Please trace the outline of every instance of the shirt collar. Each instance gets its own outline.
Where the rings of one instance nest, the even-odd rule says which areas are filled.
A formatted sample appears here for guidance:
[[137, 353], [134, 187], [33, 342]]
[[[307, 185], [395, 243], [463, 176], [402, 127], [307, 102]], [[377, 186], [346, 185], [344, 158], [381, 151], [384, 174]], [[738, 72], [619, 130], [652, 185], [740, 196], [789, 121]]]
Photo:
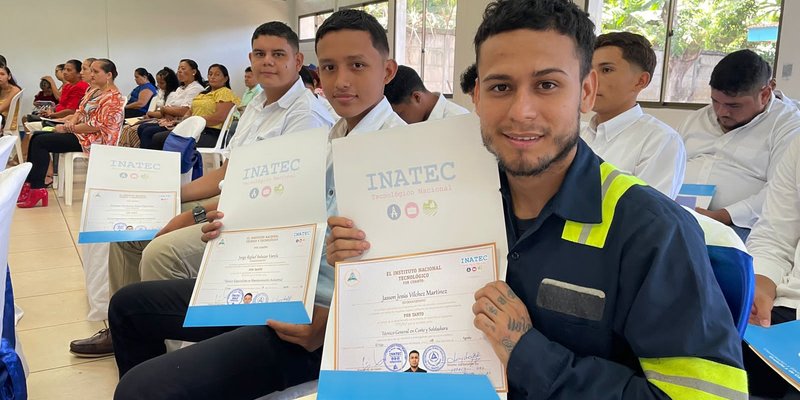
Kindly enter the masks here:
[[304, 90], [308, 90], [304, 85], [302, 81], [298, 75], [297, 80], [281, 98], [277, 100], [276, 104], [282, 108], [287, 109], [302, 95]]
[[[384, 96], [381, 101], [370, 110], [361, 120], [357, 125], [350, 130], [350, 135], [355, 135], [379, 130], [383, 126], [385, 122], [391, 118], [394, 112], [390, 104]], [[347, 135], [347, 123], [345, 118], [340, 118], [334, 126], [331, 131], [330, 139], [343, 137]]]
[[[579, 139], [576, 154], [557, 193], [553, 196], [537, 218], [546, 217], [546, 210], [550, 210], [563, 219], [583, 223], [595, 224], [602, 222], [602, 211], [600, 171], [600, 164], [601, 160], [582, 139]], [[500, 171], [501, 191], [508, 205], [512, 203], [509, 185], [505, 172]], [[513, 206], [508, 208], [513, 211]]]
[[589, 128], [595, 133], [597, 137], [603, 136], [607, 141], [611, 141], [626, 129], [635, 123], [643, 114], [643, 112], [639, 104], [636, 104], [635, 106], [628, 110], [603, 123], [599, 124], [596, 123], [596, 115], [590, 120]]
[[445, 111], [447, 104], [447, 100], [444, 95], [440, 94], [439, 95], [438, 99], [427, 120], [436, 120], [444, 118]]

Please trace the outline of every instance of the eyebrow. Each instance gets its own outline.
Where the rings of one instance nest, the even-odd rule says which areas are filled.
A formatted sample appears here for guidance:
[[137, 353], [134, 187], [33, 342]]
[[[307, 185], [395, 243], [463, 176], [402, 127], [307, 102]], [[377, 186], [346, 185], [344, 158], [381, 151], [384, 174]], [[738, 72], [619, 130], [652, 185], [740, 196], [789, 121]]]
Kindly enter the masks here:
[[[546, 69], [539, 70], [533, 73], [532, 77], [536, 78], [552, 74], [557, 74], [568, 75], [565, 71], [559, 68], [544, 68]], [[488, 74], [483, 80], [487, 81], [492, 80], [511, 80], [511, 76], [507, 74]]]
[[612, 62], [602, 62], [604, 63], [600, 63], [599, 66], [613, 66], [616, 64]]
[[[365, 55], [361, 54], [356, 54], [358, 55], [353, 55], [345, 56], [346, 61], [350, 61], [363, 60], [367, 58]], [[333, 63], [335, 60], [332, 58], [322, 58], [317, 61], [320, 63]]]

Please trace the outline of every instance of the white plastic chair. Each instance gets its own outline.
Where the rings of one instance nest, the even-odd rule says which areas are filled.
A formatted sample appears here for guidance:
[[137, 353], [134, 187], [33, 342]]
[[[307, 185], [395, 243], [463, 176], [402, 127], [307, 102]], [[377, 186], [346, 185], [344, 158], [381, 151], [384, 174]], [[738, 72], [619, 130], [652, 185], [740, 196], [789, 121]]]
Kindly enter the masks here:
[[[66, 205], [72, 206], [74, 171], [74, 163], [76, 159], [84, 159], [88, 160], [89, 156], [82, 152], [70, 152], [66, 153], [60, 153], [59, 158], [58, 190], [58, 195], [64, 197]], [[124, 117], [120, 124], [119, 133], [117, 136], [117, 140], [113, 145], [117, 147], [124, 122]], [[123, 96], [123, 104], [127, 103], [127, 96]]]
[[[4, 136], [15, 136], [20, 139], [16, 143], [16, 153], [20, 164], [24, 162], [22, 153], [21, 140], [19, 136], [19, 128], [21, 125], [21, 111], [17, 108], [22, 95], [24, 91], [24, 88], [12, 98], [9, 104], [8, 119], [6, 122], [3, 133]], [[14, 125], [17, 125], [17, 128], [13, 130], [10, 128]]]
[[[197, 141], [205, 128], [206, 122], [205, 118], [198, 116], [191, 116], [178, 124], [171, 132], [181, 137], [192, 138]], [[188, 172], [181, 174], [181, 185], [190, 183], [192, 179], [192, 172], [190, 168]]]
[[213, 148], [202, 148], [198, 147], [198, 150], [202, 156], [206, 155], [210, 155], [213, 161], [213, 165], [217, 168], [221, 167], [224, 160], [223, 146], [225, 138], [226, 137], [236, 111], [236, 107], [232, 107], [223, 124], [220, 130], [220, 133], [217, 142]]
[[4, 136], [0, 138], [0, 171], [4, 170], [11, 153], [15, 145], [19, 140], [19, 136]]

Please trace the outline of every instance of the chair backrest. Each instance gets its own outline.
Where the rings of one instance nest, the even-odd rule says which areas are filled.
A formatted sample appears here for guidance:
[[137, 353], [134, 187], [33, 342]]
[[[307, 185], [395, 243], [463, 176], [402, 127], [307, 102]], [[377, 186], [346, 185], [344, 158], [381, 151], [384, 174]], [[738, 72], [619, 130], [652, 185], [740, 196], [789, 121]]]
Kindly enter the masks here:
[[221, 150], [222, 148], [231, 125], [234, 117], [237, 110], [235, 106], [232, 107], [223, 124], [220, 131], [220, 134], [214, 147], [217, 150]]
[[[9, 247], [10, 230], [13, 214], [16, 209], [16, 200], [24, 181], [31, 169], [32, 163], [24, 163], [1, 172], [0, 173], [0, 294], [4, 290], [5, 286], [7, 259]], [[0, 311], [4, 308], [4, 296], [0, 295]]]
[[741, 338], [743, 338], [748, 321], [753, 300], [755, 285], [755, 278], [753, 268], [753, 259], [747, 252], [744, 244], [737, 234], [729, 227], [715, 220], [697, 213], [693, 210], [684, 207], [694, 215], [704, 232], [707, 249], [713, 272], [732, 315], [735, 324]]
[[181, 137], [193, 138], [196, 142], [199, 138], [206, 125], [206, 121], [203, 117], [197, 116], [192, 116], [180, 122], [171, 132]]
[[7, 133], [11, 133], [18, 134], [18, 132], [14, 132], [10, 129], [15, 125], [17, 126], [16, 130], [19, 130], [22, 111], [17, 108], [21, 99], [24, 89], [22, 89], [14, 96], [12, 98], [9, 104], [8, 114], [8, 118], [4, 127], [4, 131]]
[[4, 170], [11, 152], [15, 145], [17, 140], [18, 140], [18, 136], [6, 136], [0, 137], [0, 171]]
[[[116, 140], [114, 144], [113, 145], [117, 147], [122, 136], [122, 131], [124, 127], [125, 123], [124, 112], [124, 108], [123, 110], [123, 117], [121, 121], [120, 126]], [[123, 96], [122, 95], [123, 99], [122, 105], [127, 104], [128, 100], [128, 96]]]

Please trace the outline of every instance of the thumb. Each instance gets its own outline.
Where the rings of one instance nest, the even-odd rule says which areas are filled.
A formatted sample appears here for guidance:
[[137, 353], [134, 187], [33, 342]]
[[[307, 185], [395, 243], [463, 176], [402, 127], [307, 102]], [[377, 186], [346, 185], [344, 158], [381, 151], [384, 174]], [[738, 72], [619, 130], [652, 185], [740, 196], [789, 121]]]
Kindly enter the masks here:
[[759, 324], [764, 327], [769, 327], [771, 324], [771, 311], [773, 307], [773, 302], [765, 297], [761, 297], [756, 299], [756, 319]]

